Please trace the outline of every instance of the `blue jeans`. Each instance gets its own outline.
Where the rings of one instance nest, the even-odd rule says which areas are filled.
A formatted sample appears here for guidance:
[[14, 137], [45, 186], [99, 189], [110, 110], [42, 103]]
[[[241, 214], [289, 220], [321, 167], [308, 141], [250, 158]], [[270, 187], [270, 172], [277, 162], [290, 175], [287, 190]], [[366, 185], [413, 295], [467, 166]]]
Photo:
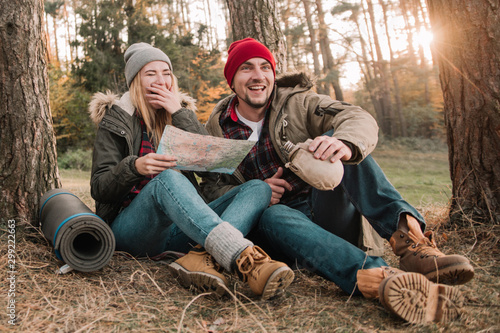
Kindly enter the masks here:
[[168, 250], [187, 252], [193, 246], [197, 244], [204, 245], [207, 236], [211, 230], [224, 221], [229, 223], [245, 235], [254, 227], [265, 208], [269, 205], [271, 194], [270, 186], [259, 180], [252, 180], [231, 190], [221, 197], [208, 204], [200, 197], [196, 189], [186, 177], [180, 173], [172, 170], [165, 170], [148, 183], [134, 199], [129, 206], [122, 210], [110, 226], [115, 236], [117, 250], [125, 251], [135, 256], [153, 256]]
[[383, 238], [389, 239], [397, 229], [400, 215], [406, 213], [412, 215], [423, 224], [424, 220], [414, 207], [407, 203], [388, 180], [381, 169], [372, 157], [368, 156], [359, 165], [344, 165], [344, 176], [340, 185], [332, 191], [323, 191], [313, 190], [308, 196], [285, 205], [278, 204], [270, 207], [262, 214], [258, 228], [265, 236], [274, 253], [278, 251], [289, 259], [331, 280], [347, 293], [353, 293], [356, 283], [356, 274], [358, 270], [378, 267], [387, 265], [382, 258], [367, 255], [345, 238], [356, 240], [359, 232], [353, 224], [359, 225], [359, 214], [363, 215]]

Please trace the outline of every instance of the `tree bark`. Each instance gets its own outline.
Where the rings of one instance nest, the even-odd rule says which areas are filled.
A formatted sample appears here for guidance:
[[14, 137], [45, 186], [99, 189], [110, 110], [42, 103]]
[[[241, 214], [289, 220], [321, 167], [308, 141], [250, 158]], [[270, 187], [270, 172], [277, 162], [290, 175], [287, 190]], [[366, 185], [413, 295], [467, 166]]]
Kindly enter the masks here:
[[48, 96], [47, 56], [46, 39], [43, 30], [43, 6], [41, 0], [21, 0], [17, 1], [0, 1], [0, 98], [2, 105], [0, 112], [0, 182], [1, 201], [0, 206], [0, 221], [14, 219], [36, 223], [40, 197], [49, 189], [60, 186], [57, 164], [54, 134]]
[[434, 33], [433, 52], [440, 69], [440, 80], [443, 92], [445, 121], [447, 132], [452, 189], [451, 220], [456, 222], [460, 218], [466, 217], [482, 222], [499, 223], [500, 219], [500, 64], [500, 7], [499, 0], [479, 0], [471, 2], [466, 0], [427, 0], [432, 28]]
[[274, 55], [276, 62], [276, 69], [277, 73], [284, 72], [287, 70], [286, 47], [285, 41], [279, 24], [275, 0], [226, 0], [229, 9], [233, 38], [234, 41], [250, 37], [255, 39], [267, 46]]

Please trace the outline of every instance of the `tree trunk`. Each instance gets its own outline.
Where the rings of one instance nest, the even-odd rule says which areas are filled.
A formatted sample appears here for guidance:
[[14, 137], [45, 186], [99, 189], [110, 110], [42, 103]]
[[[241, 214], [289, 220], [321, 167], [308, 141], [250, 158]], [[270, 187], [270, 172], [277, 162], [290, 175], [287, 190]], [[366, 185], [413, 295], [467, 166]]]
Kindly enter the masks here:
[[452, 192], [451, 221], [457, 221], [462, 217], [473, 218], [477, 221], [493, 223], [500, 223], [500, 71], [500, 10], [497, 1], [479, 0], [471, 2], [466, 0], [428, 0], [428, 7], [432, 26], [434, 33], [433, 52], [440, 69], [440, 80], [443, 92], [445, 121], [448, 141]]
[[[405, 117], [404, 117], [400, 90], [396, 62], [392, 45], [390, 37], [387, 38], [387, 39], [390, 56], [390, 61], [389, 65], [390, 69], [390, 74], [392, 79], [395, 102], [395, 106], [394, 113], [397, 115], [399, 122], [395, 135], [399, 136], [407, 137], [407, 127]], [[385, 28], [386, 36], [390, 36], [389, 26], [389, 21], [387, 13], [388, 8], [384, 0], [379, 0], [380, 5], [382, 9], [383, 15], [383, 19]]]
[[182, 21], [185, 27], [184, 29], [188, 32], [192, 31], [191, 30], [191, 26], [188, 12], [187, 11], [189, 7], [189, 3], [186, 4], [185, 1], [181, 0], [179, 2], [180, 10]]
[[[66, 0], [65, 0], [63, 6], [63, 16], [66, 29], [66, 52], [68, 52], [68, 46], [69, 48], [69, 55], [70, 53], [69, 63], [73, 64], [74, 59], [73, 54], [73, 47], [71, 44], [70, 26]], [[66, 58], [66, 62], [68, 63], [68, 58]], [[75, 38], [76, 40], [76, 35]]]
[[37, 218], [39, 199], [49, 189], [60, 186], [53, 129], [48, 94], [47, 58], [46, 41], [42, 26], [44, 9], [41, 0], [21, 0], [17, 1], [0, 1], [0, 78], [0, 98], [2, 105], [0, 113], [0, 191], [2, 199], [0, 205], [0, 221], [11, 219], [27, 221], [34, 224]]
[[50, 16], [46, 13], [45, 12], [44, 19], [45, 27], [46, 35], [45, 33], [46, 43], [47, 48], [48, 62], [49, 64], [53, 62], [52, 58], [52, 54], [50, 42], [50, 35], [48, 21], [48, 16]]
[[57, 64], [58, 68], [60, 65], [59, 51], [58, 44], [58, 39], [57, 35], [58, 35], [57, 29], [57, 25], [56, 14], [55, 14], [53, 15], [52, 16], [53, 20], [54, 38], [55, 53], [55, 57]]
[[376, 29], [375, 16], [372, 0], [366, 0], [367, 4], [373, 36], [373, 40], [377, 58], [374, 64], [375, 66], [375, 72], [378, 76], [380, 82], [378, 82], [379, 88], [379, 95], [378, 97], [381, 105], [382, 113], [382, 119], [379, 119], [380, 126], [384, 134], [390, 137], [394, 136], [394, 120], [392, 104], [390, 92], [390, 86], [388, 78], [387, 62], [383, 58], [381, 47]]
[[317, 44], [316, 31], [313, 25], [311, 13], [309, 0], [301, 0], [304, 7], [306, 20], [310, 37], [310, 46], [313, 57], [314, 71], [315, 76], [318, 77], [321, 75], [319, 59], [319, 55], [317, 49]]
[[[336, 99], [343, 102], [343, 93], [340, 86], [338, 71], [334, 62], [333, 56], [330, 47], [330, 42], [328, 37], [328, 33], [327, 26], [325, 21], [323, 8], [322, 4], [322, 0], [316, 0], [317, 13], [318, 17], [319, 25], [319, 37], [320, 47], [322, 52], [325, 77], [326, 82], [325, 85], [331, 85], [334, 89]], [[325, 90], [329, 91], [329, 87]]]
[[[424, 51], [422, 43], [419, 43], [418, 53], [420, 60], [420, 70], [419, 74], [424, 85], [424, 98], [425, 104], [430, 104], [429, 79], [429, 72], [427, 68], [427, 63], [425, 58]], [[412, 5], [413, 9], [413, 14], [415, 21], [415, 26], [417, 33], [420, 33], [422, 29], [425, 29], [425, 23], [426, 22], [422, 23], [420, 17], [420, 11], [421, 7], [420, 0], [414, 0]], [[422, 13], [422, 17], [425, 17], [424, 13]]]
[[226, 0], [229, 10], [233, 37], [233, 41], [251, 37], [259, 41], [268, 47], [273, 54], [276, 61], [276, 69], [277, 73], [286, 72], [287, 68], [286, 51], [286, 44], [279, 24], [275, 0]]
[[[286, 47], [287, 55], [286, 53], [287, 65], [287, 70], [293, 70], [299, 66], [300, 62], [300, 52], [298, 49], [297, 52], [299, 54], [294, 54], [293, 45], [294, 47], [294, 41], [296, 45], [297, 44], [294, 40], [294, 36], [285, 36]], [[286, 0], [286, 3], [282, 4], [281, 10], [278, 9], [285, 33], [290, 32], [290, 28], [289, 21], [291, 13], [293, 9], [291, 2], [291, 0]], [[291, 63], [287, 61], [290, 59]]]
[[400, 7], [405, 24], [405, 28], [407, 37], [408, 49], [408, 53], [410, 60], [410, 62], [415, 63], [416, 63], [415, 58], [415, 50], [413, 44], [413, 27], [410, 22], [408, 11], [408, 0], [400, 0]]

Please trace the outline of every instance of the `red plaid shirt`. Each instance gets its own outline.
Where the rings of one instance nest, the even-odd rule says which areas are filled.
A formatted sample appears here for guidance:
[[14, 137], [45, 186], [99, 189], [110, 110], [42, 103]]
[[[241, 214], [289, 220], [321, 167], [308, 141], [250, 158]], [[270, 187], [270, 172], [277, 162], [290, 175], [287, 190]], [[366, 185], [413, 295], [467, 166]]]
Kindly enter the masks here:
[[[286, 203], [294, 199], [300, 194], [304, 194], [309, 192], [310, 186], [288, 169], [284, 167], [284, 165], [277, 154], [272, 143], [269, 131], [269, 117], [266, 115], [259, 140], [238, 167], [238, 169], [246, 180], [255, 179], [264, 180], [273, 176], [281, 165], [284, 172], [282, 179], [286, 180], [292, 187], [292, 191], [286, 191], [280, 203]], [[219, 122], [225, 137], [231, 139], [247, 140], [253, 132], [250, 128], [238, 119], [235, 109], [237, 99], [235, 96], [231, 101], [226, 111], [222, 112]]]
[[[138, 157], [144, 156], [150, 153], [154, 153], [155, 149], [154, 145], [150, 140], [147, 130], [146, 126], [142, 118], [139, 118], [141, 124], [142, 134], [142, 139], [140, 149], [138, 153]], [[135, 197], [149, 181], [153, 179], [157, 175], [147, 175], [141, 182], [133, 187], [130, 192], [127, 196], [123, 203], [123, 207], [127, 207]]]

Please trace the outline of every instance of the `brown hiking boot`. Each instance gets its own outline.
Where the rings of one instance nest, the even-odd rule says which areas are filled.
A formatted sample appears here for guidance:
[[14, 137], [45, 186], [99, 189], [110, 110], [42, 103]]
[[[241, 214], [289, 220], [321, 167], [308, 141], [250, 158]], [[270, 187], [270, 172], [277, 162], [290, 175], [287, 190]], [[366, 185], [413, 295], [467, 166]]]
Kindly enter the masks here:
[[383, 280], [388, 277], [405, 272], [398, 269], [386, 266], [382, 266], [374, 268], [358, 270], [357, 275], [357, 286], [359, 290], [365, 298], [379, 298], [379, 287]]
[[406, 233], [400, 230], [396, 231], [389, 240], [395, 254], [400, 256], [400, 269], [409, 272], [414, 272], [421, 273], [430, 280], [434, 282], [454, 285], [459, 284], [464, 284], [473, 278], [474, 274], [474, 270], [468, 259], [460, 255], [446, 255], [439, 251], [433, 237], [433, 233], [429, 231], [423, 235], [417, 222], [413, 217], [408, 216], [409, 233]]
[[294, 272], [284, 263], [272, 260], [259, 246], [249, 246], [241, 253], [240, 258], [236, 260], [237, 267], [243, 277], [243, 281], [247, 283], [252, 291], [257, 295], [261, 295], [262, 299], [268, 299], [277, 295], [290, 285], [294, 278]]
[[461, 315], [461, 310], [463, 306], [464, 300], [458, 289], [450, 286], [432, 283], [423, 274], [406, 272], [388, 277], [381, 283], [379, 289], [380, 301], [385, 308], [407, 321], [411, 323], [422, 324], [432, 322], [446, 322], [454, 320]]
[[214, 259], [201, 245], [198, 245], [187, 254], [169, 265], [170, 272], [177, 278], [181, 285], [187, 288], [192, 286], [202, 292], [213, 292], [220, 296], [224, 295], [226, 291], [226, 287], [228, 283], [225, 277], [221, 273], [223, 269], [218, 264]]

